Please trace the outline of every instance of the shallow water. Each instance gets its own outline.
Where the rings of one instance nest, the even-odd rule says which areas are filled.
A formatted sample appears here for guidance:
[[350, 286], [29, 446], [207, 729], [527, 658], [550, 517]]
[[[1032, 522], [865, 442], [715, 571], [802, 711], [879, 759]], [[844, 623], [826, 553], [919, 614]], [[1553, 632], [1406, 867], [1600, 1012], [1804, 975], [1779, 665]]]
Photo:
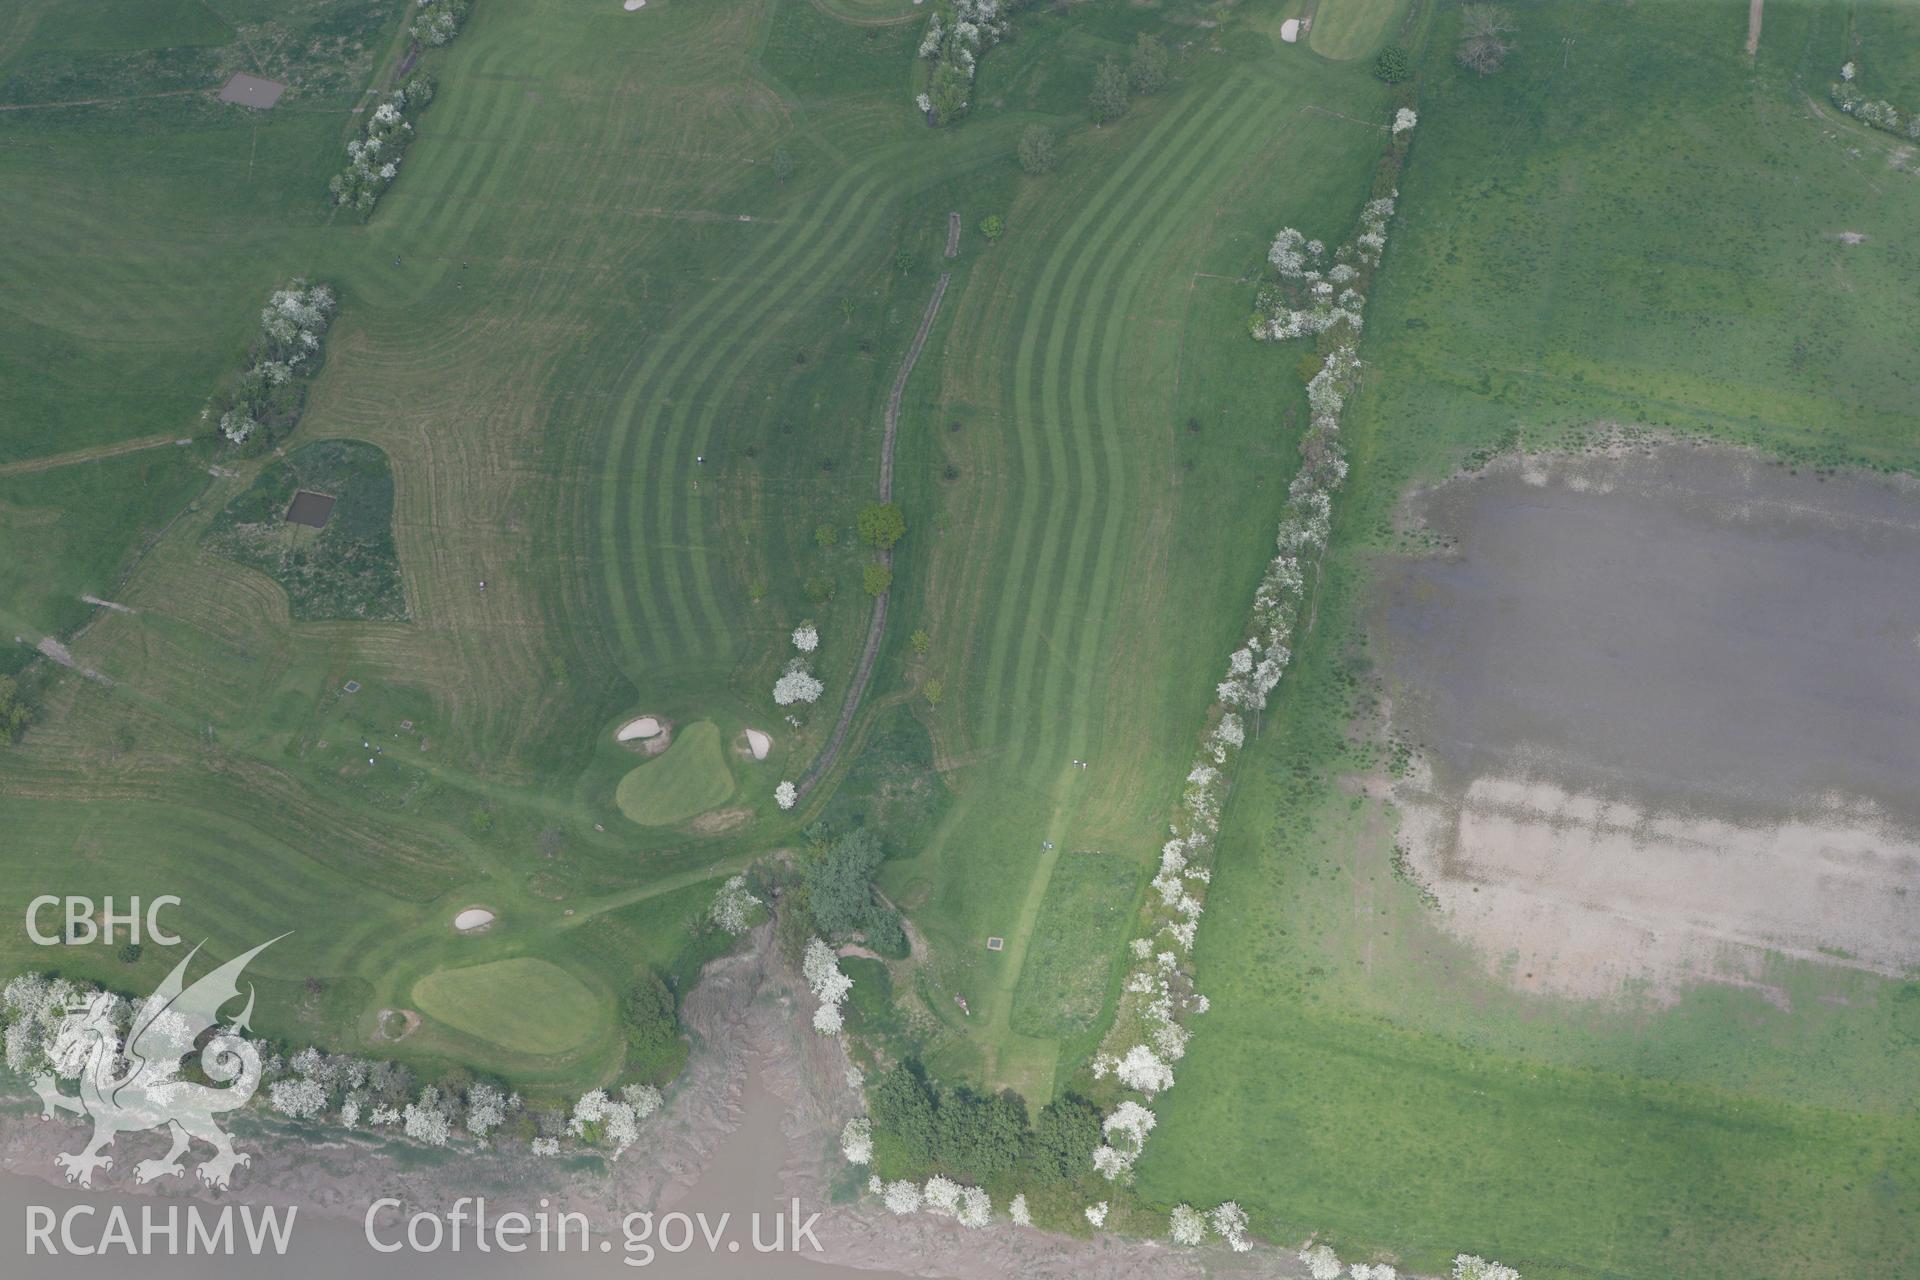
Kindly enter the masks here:
[[[782, 1243], [793, 1241], [791, 1200], [782, 1194], [779, 1170], [788, 1150], [781, 1128], [786, 1106], [768, 1090], [757, 1068], [744, 1089], [742, 1123], [719, 1148], [701, 1178], [655, 1216], [653, 1232], [631, 1246], [622, 1231], [595, 1232], [583, 1252], [576, 1233], [567, 1252], [476, 1253], [470, 1233], [461, 1251], [379, 1253], [369, 1245], [361, 1221], [319, 1217], [302, 1208], [293, 1222], [286, 1254], [202, 1256], [169, 1256], [163, 1235], [154, 1237], [154, 1251], [132, 1256], [118, 1248], [104, 1257], [28, 1256], [30, 1206], [45, 1207], [58, 1217], [76, 1206], [92, 1206], [95, 1214], [74, 1219], [74, 1234], [79, 1244], [99, 1244], [110, 1208], [120, 1206], [139, 1235], [142, 1210], [187, 1201], [58, 1186], [15, 1172], [0, 1172], [0, 1273], [12, 1280], [54, 1280], [119, 1272], [159, 1280], [236, 1280], [264, 1276], [300, 1280], [349, 1276], [357, 1280], [545, 1280], [642, 1275], [704, 1280], [751, 1276], [800, 1280], [884, 1280], [898, 1273], [854, 1269], [813, 1261], [803, 1252], [757, 1253], [752, 1213], [760, 1213], [759, 1241], [771, 1245], [778, 1216]], [[667, 1226], [665, 1216], [675, 1212], [706, 1215], [718, 1245], [710, 1252], [698, 1219], [690, 1224], [691, 1246], [678, 1254], [666, 1252], [661, 1243], [680, 1244], [679, 1225]], [[384, 1244], [402, 1239], [405, 1228], [390, 1222], [376, 1230]], [[802, 1205], [801, 1220], [824, 1205]], [[57, 1225], [51, 1238], [58, 1247], [61, 1237]], [[202, 1213], [218, 1211], [201, 1201]], [[557, 1194], [555, 1212], [566, 1205]], [[75, 1141], [85, 1131], [73, 1126]]]
[[1458, 541], [1455, 554], [1393, 561], [1383, 571], [1376, 634], [1396, 690], [1395, 721], [1416, 731], [1443, 780], [1519, 771], [1577, 789], [1624, 794], [1646, 808], [1717, 809], [1732, 817], [1777, 818], [1838, 794], [1871, 801], [1893, 818], [1920, 819], [1920, 496], [1879, 479], [1794, 476], [1743, 453], [1668, 446], [1649, 456], [1517, 465], [1443, 486], [1420, 502], [1429, 527]]

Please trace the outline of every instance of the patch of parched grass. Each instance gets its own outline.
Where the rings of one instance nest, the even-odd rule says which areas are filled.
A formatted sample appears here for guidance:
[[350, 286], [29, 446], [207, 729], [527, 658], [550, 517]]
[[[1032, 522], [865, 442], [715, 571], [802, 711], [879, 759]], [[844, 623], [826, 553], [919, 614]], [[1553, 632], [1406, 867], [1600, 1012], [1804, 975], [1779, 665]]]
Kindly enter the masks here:
[[577, 978], [549, 961], [528, 956], [435, 972], [415, 983], [412, 996], [420, 1011], [465, 1034], [515, 1052], [534, 1055], [560, 1055], [587, 1042], [598, 1031], [605, 1012], [593, 992]]
[[[407, 610], [392, 531], [393, 479], [385, 454], [373, 445], [347, 440], [324, 440], [303, 447], [269, 466], [212, 521], [204, 538], [221, 554], [267, 573], [286, 590], [293, 618], [405, 621]], [[332, 496], [336, 501], [326, 526], [316, 531], [283, 519], [296, 493], [303, 490]]]
[[1133, 922], [1144, 872], [1139, 864], [1121, 855], [1099, 852], [1075, 852], [1061, 858], [1048, 881], [1039, 916], [1013, 996], [1010, 1024], [1017, 1033], [1041, 1037], [1066, 1037], [1092, 1029], [1109, 1000], [1116, 965], [1123, 956], [1128, 927]]
[[711, 722], [699, 721], [680, 729], [664, 755], [633, 768], [619, 783], [614, 797], [619, 808], [631, 821], [644, 826], [663, 826], [681, 822], [724, 803], [733, 794], [734, 782], [722, 752], [719, 729]]

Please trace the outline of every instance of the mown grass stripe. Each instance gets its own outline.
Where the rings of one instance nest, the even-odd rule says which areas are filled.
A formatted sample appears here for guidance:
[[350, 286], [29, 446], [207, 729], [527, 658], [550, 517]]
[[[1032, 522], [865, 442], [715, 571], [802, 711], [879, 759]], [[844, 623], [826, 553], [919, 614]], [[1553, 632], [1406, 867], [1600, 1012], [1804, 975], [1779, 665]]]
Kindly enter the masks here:
[[[671, 657], [661, 634], [643, 610], [653, 601], [654, 585], [649, 559], [635, 543], [636, 528], [642, 521], [631, 508], [642, 487], [634, 471], [654, 408], [670, 391], [711, 333], [711, 323], [697, 331], [690, 328], [718, 310], [721, 318], [740, 300], [736, 287], [722, 281], [688, 306], [678, 335], [661, 335], [629, 378], [607, 434], [596, 519], [609, 616], [618, 639], [617, 651], [630, 662]], [[843, 172], [805, 221], [784, 224], [745, 257], [740, 272], [751, 277], [771, 254], [777, 261], [820, 232], [857, 191], [866, 171], [864, 167]], [[652, 396], [646, 413], [635, 419], [642, 394]]]
[[806, 256], [790, 270], [784, 267], [785, 256], [773, 266], [783, 285], [754, 295], [746, 314], [726, 317], [727, 327], [739, 335], [734, 343], [714, 344], [694, 383], [709, 394], [685, 397], [675, 405], [662, 441], [664, 456], [656, 475], [656, 490], [665, 499], [655, 507], [656, 525], [664, 542], [683, 547], [683, 555], [666, 566], [667, 589], [682, 636], [690, 643], [701, 635], [688, 598], [688, 578], [707, 594], [712, 630], [700, 641], [708, 653], [724, 657], [730, 643], [706, 576], [707, 555], [700, 543], [699, 495], [687, 487], [676, 487], [672, 459], [689, 457], [697, 450], [689, 438], [695, 418], [733, 400], [744, 374], [784, 328], [767, 320], [775, 309], [798, 295], [790, 310], [797, 313], [822, 293], [890, 207], [890, 202], [870, 194], [882, 184], [878, 176], [861, 189], [851, 207], [864, 211], [856, 227], [850, 230], [842, 219], [804, 246]]
[[1132, 189], [1137, 171], [1159, 154], [1166, 136], [1181, 127], [1184, 116], [1170, 110], [1112, 171], [1108, 179], [1059, 236], [1037, 280], [1024, 319], [1014, 365], [1012, 395], [1017, 415], [1011, 427], [1020, 448], [1015, 479], [1021, 495], [1020, 513], [1003, 562], [1014, 567], [1002, 583], [982, 686], [985, 700], [979, 741], [996, 745], [1012, 732], [1023, 709], [1007, 687], [1007, 655], [1021, 603], [1036, 589], [1037, 565], [1031, 546], [1042, 503], [1049, 495], [1050, 474], [1042, 470], [1035, 430], [1047, 430], [1045, 402], [1036, 415], [1040, 421], [1030, 423], [1017, 407], [1035, 401], [1036, 364], [1042, 359], [1040, 333], [1060, 303], [1055, 283], [1103, 208]]
[[[1042, 648], [1057, 652], [1061, 638], [1045, 625], [1042, 617], [1058, 596], [1072, 591], [1071, 583], [1062, 584], [1067, 529], [1081, 520], [1083, 510], [1109, 500], [1088, 472], [1079, 473], [1077, 483], [1071, 478], [1066, 455], [1068, 434], [1082, 442], [1091, 428], [1084, 415], [1063, 404], [1062, 387], [1069, 386], [1083, 354], [1066, 355], [1069, 336], [1111, 323], [1111, 317], [1091, 312], [1083, 295], [1113, 262], [1114, 235], [1156, 191], [1165, 191], [1164, 176], [1188, 150], [1182, 144], [1207, 131], [1230, 97], [1229, 84], [1183, 111], [1172, 111], [1150, 137], [1137, 143], [1131, 157], [1150, 158], [1145, 176], [1108, 184], [1100, 201], [1089, 208], [1084, 225], [1076, 222], [1072, 264], [1062, 288], [1041, 292], [1049, 305], [1029, 314], [1043, 317], [1047, 328], [1038, 380], [1038, 396], [1030, 380], [1016, 404], [1033, 405], [1031, 420], [1047, 433], [1053, 485], [1037, 548], [1023, 535], [1010, 562], [1032, 566], [1017, 598], [1003, 598], [1003, 626], [1019, 620], [1020, 643], [1011, 663], [1011, 697], [1000, 704], [1005, 717], [1026, 716], [1011, 746], [1026, 760], [1053, 755], [1058, 721], [1053, 704], [1036, 704], [1032, 697], [1035, 670]], [[1007, 683], [1008, 668], [1000, 664], [992, 677], [998, 686]]]
[[[1231, 78], [1233, 110], [1216, 120], [1203, 140], [1188, 149], [1179, 172], [1160, 189], [1153, 206], [1140, 216], [1150, 230], [1129, 257], [1125, 270], [1105, 276], [1106, 296], [1090, 305], [1091, 313], [1114, 319], [1103, 327], [1098, 359], [1088, 359], [1086, 350], [1076, 351], [1075, 366], [1087, 368], [1082, 391], [1092, 402], [1084, 406], [1086, 419], [1100, 443], [1103, 457], [1102, 491], [1107, 494], [1098, 550], [1087, 573], [1085, 556], [1079, 548], [1068, 569], [1068, 583], [1087, 582], [1085, 593], [1062, 593], [1053, 631], [1063, 657], [1049, 665], [1042, 700], [1049, 705], [1060, 695], [1056, 682], [1071, 682], [1074, 691], [1064, 699], [1076, 711], [1069, 725], [1070, 740], [1063, 748], [1078, 756], [1090, 749], [1085, 730], [1093, 696], [1092, 672], [1108, 620], [1112, 589], [1119, 573], [1123, 515], [1131, 506], [1127, 489], [1141, 468], [1130, 465], [1116, 425], [1124, 419], [1118, 400], [1119, 373], [1129, 309], [1163, 245], [1186, 223], [1185, 213], [1210, 195], [1229, 149], [1218, 145], [1223, 132], [1243, 126], [1261, 106], [1255, 86]], [[1078, 631], [1069, 653], [1069, 633]]]

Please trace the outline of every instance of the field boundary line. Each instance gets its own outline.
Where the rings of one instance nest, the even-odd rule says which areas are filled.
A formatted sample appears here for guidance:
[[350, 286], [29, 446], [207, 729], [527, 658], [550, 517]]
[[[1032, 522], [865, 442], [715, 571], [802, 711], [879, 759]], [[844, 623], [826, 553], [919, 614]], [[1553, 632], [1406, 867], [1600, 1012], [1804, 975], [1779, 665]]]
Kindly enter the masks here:
[[71, 100], [5, 104], [0, 104], [0, 112], [100, 105], [111, 105], [162, 98], [178, 97], [194, 95], [211, 95], [215, 90], [201, 88], [189, 88], [120, 97], [105, 97]]
[[[800, 798], [804, 798], [832, 768], [839, 755], [872, 674], [884, 634], [890, 591], [877, 596], [862, 655], [836, 725], [827, 745], [796, 785]], [[940, 275], [917, 332], [903, 360], [891, 390], [885, 414], [878, 499], [884, 504], [891, 500], [894, 450], [904, 391], [940, 310], [952, 273], [945, 272]], [[891, 569], [892, 551], [882, 551], [881, 560]], [[951, 239], [957, 213], [952, 213], [949, 221]]]
[[184, 446], [191, 444], [191, 440], [171, 433], [164, 433], [111, 444], [0, 464], [0, 478], [30, 474], [89, 462], [105, 460], [169, 445]]

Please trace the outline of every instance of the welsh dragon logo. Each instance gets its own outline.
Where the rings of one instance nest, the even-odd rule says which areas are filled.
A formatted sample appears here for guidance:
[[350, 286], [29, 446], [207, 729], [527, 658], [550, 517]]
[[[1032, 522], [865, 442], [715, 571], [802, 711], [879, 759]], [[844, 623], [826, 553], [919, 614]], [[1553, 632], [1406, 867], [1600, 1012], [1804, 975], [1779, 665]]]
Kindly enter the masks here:
[[[215, 1154], [197, 1167], [197, 1178], [214, 1188], [227, 1188], [234, 1169], [251, 1161], [215, 1122], [215, 1115], [244, 1106], [260, 1085], [261, 1061], [257, 1048], [244, 1037], [255, 1001], [249, 984], [246, 1007], [229, 1024], [219, 1024], [220, 1009], [241, 994], [237, 982], [246, 965], [277, 938], [251, 949], [186, 987], [183, 976], [200, 947], [189, 953], [147, 999], [135, 1005], [123, 1043], [116, 1014], [119, 997], [103, 992], [69, 1005], [50, 1054], [61, 1076], [79, 1076], [79, 1096], [61, 1094], [56, 1073], [42, 1073], [33, 1084], [43, 1103], [43, 1120], [62, 1109], [93, 1120], [93, 1137], [80, 1152], [55, 1156], [68, 1181], [89, 1188], [95, 1171], [113, 1167], [107, 1151], [118, 1134], [167, 1127], [173, 1144], [164, 1158], [140, 1161], [134, 1168], [138, 1183], [185, 1172], [181, 1159], [195, 1139], [213, 1146]], [[199, 1071], [217, 1086], [181, 1079], [183, 1063], [205, 1037], [199, 1052]]]

